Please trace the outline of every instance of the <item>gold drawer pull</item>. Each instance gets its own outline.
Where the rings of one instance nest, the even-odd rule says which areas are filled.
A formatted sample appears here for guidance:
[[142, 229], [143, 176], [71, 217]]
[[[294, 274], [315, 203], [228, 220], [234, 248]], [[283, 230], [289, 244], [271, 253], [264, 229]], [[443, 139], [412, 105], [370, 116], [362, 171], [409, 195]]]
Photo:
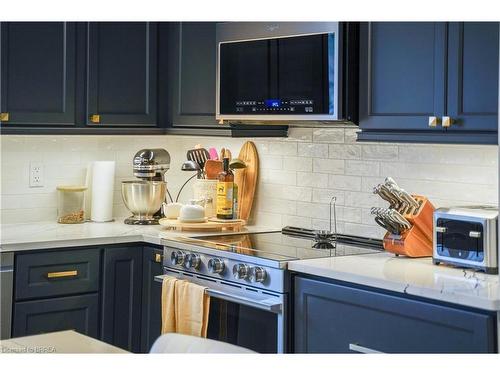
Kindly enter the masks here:
[[47, 273], [47, 278], [59, 278], [66, 277], [77, 276], [78, 275], [78, 271], [76, 270], [69, 270], [71, 271], [52, 272]]
[[93, 123], [99, 123], [100, 121], [100, 115], [96, 114], [92, 114], [91, 116], [90, 114], [90, 121]]
[[155, 262], [157, 263], [161, 263], [162, 261], [162, 255], [157, 253], [156, 255], [155, 253]]
[[4, 122], [8, 122], [9, 120], [9, 113], [5, 112], [1, 112], [3, 113], [0, 113], [0, 121]]

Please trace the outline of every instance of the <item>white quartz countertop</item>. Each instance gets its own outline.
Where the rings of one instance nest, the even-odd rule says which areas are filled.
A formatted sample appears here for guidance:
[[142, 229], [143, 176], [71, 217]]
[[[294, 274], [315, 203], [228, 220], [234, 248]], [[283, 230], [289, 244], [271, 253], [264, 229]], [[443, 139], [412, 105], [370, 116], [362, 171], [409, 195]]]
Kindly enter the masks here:
[[451, 303], [493, 311], [500, 311], [500, 299], [499, 276], [441, 265], [433, 265], [432, 258], [416, 258], [398, 257], [389, 253], [372, 254], [294, 261], [288, 264], [289, 270], [301, 273], [368, 286]]
[[[128, 225], [123, 223], [123, 217], [112, 222], [102, 223], [87, 222], [82, 224], [60, 224], [53, 222], [40, 222], [24, 224], [3, 224], [0, 228], [0, 252], [6, 252], [42, 249], [50, 249], [67, 247], [101, 245], [137, 242], [143, 242], [160, 245], [162, 244], [162, 239], [183, 236], [188, 237], [204, 235], [217, 235], [222, 232], [210, 232], [178, 231], [166, 229], [158, 225]], [[280, 230], [275, 228], [252, 226], [247, 226], [239, 232], [255, 232], [275, 230]]]

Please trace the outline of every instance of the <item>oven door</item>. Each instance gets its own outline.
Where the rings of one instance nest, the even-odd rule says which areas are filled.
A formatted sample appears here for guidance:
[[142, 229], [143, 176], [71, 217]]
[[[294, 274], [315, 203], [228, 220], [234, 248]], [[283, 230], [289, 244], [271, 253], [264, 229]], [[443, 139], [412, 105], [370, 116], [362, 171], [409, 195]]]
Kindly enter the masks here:
[[207, 338], [222, 341], [247, 348], [260, 353], [284, 353], [286, 346], [285, 314], [286, 306], [286, 295], [264, 291], [217, 279], [201, 276], [185, 271], [164, 268], [165, 275], [155, 276], [156, 280], [161, 282], [166, 275], [182, 279], [207, 287], [206, 293], [210, 296], [210, 311]]

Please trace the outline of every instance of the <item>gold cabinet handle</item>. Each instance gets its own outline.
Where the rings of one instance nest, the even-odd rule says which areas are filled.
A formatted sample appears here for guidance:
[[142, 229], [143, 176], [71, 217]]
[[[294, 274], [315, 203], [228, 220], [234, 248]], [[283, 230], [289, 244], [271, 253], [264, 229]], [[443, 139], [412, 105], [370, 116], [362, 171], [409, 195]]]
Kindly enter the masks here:
[[439, 125], [439, 118], [435, 116], [429, 116], [428, 121], [428, 126], [431, 127], [437, 127], [435, 126]]
[[0, 113], [0, 121], [4, 122], [8, 122], [9, 120], [9, 113], [5, 112], [1, 112], [3, 113]]
[[51, 272], [47, 273], [47, 278], [52, 279], [50, 278], [55, 278], [70, 277], [79, 275], [77, 270], [68, 270], [70, 271]]
[[100, 115], [96, 114], [92, 114], [91, 116], [90, 114], [90, 121], [93, 123], [100, 123]]
[[442, 126], [445, 128], [447, 128], [451, 126], [454, 122], [452, 118], [448, 116], [443, 116], [442, 119]]
[[155, 253], [155, 262], [157, 263], [161, 263], [162, 261], [162, 255], [157, 253], [156, 255]]

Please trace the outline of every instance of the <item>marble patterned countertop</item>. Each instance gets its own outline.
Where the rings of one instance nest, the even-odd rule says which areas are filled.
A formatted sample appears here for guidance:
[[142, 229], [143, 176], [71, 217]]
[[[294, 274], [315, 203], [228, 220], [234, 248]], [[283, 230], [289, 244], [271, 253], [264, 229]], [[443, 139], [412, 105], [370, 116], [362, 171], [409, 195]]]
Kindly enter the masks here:
[[323, 258], [289, 262], [288, 266], [289, 270], [301, 273], [373, 287], [425, 298], [493, 311], [500, 311], [500, 280], [498, 275], [488, 275], [484, 273], [441, 265], [433, 265], [431, 257], [421, 258], [398, 257], [389, 253], [370, 254], [330, 258]]
[[[288, 266], [291, 271], [354, 283], [401, 293], [493, 311], [500, 311], [500, 280], [498, 275], [487, 275], [481, 272], [433, 265], [431, 258], [414, 259], [395, 256], [387, 252], [365, 255], [356, 255], [341, 257], [304, 260], [290, 262]], [[149, 226], [127, 225], [123, 223], [123, 219], [118, 219], [113, 222], [105, 223], [90, 223], [66, 225], [49, 222], [43, 222], [24, 224], [10, 224], [1, 226], [0, 241], [1, 252], [8, 252], [41, 249], [52, 249], [69, 247], [101, 245], [140, 242], [161, 245], [163, 238], [173, 238], [179, 236], [191, 236], [212, 234], [217, 235], [221, 232], [182, 232], [164, 229], [159, 226]], [[267, 227], [247, 226], [242, 232], [260, 232], [280, 229]]]
[[[170, 238], [181, 236], [217, 235], [222, 232], [202, 232], [169, 230], [157, 225], [128, 225], [123, 223], [123, 217], [112, 222], [102, 223], [87, 222], [82, 224], [60, 224], [53, 222], [41, 222], [22, 224], [3, 224], [0, 228], [0, 252], [7, 252], [42, 249], [51, 249], [67, 247], [101, 245], [140, 242], [161, 245], [163, 238]], [[252, 226], [247, 226], [240, 232], [254, 232], [274, 230], [280, 230], [280, 228], [275, 228]]]

